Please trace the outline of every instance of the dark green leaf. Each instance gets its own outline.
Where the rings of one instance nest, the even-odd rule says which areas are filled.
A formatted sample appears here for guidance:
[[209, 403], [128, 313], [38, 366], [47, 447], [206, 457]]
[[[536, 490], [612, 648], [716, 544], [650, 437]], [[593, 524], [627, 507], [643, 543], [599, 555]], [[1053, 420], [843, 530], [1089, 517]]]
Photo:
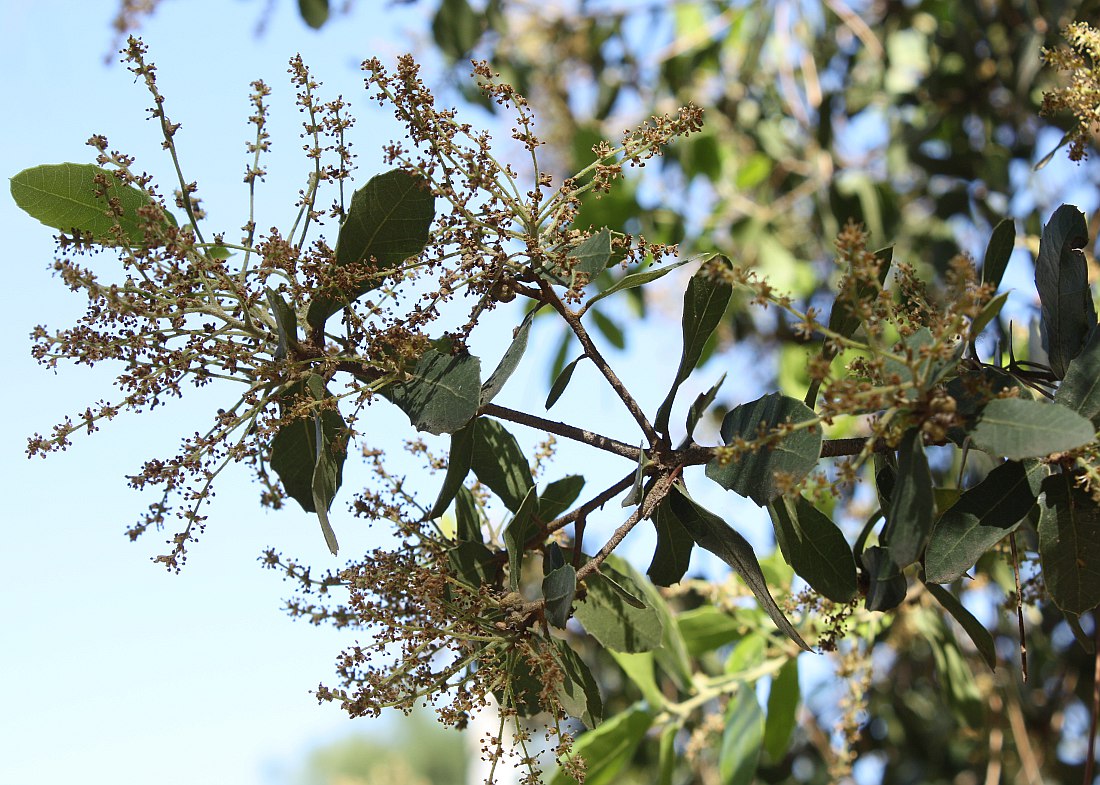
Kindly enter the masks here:
[[[478, 480], [499, 496], [509, 510], [516, 512], [535, 485], [527, 461], [515, 438], [496, 420], [483, 417], [476, 420], [471, 466]], [[537, 512], [537, 494], [532, 512]]]
[[693, 438], [695, 428], [702, 417], [715, 399], [718, 392], [726, 377], [724, 372], [717, 382], [706, 392], [699, 395], [692, 404], [689, 410], [686, 420], [686, 435], [689, 440]]
[[761, 752], [765, 728], [765, 721], [754, 692], [748, 684], [741, 684], [734, 698], [730, 700], [725, 717], [726, 726], [723, 734], [718, 761], [719, 775], [722, 785], [750, 785], [754, 780]]
[[[925, 556], [925, 576], [927, 581], [935, 584], [951, 582], [960, 577], [975, 564], [980, 556], [1017, 528], [1035, 502], [1036, 495], [1032, 490], [1024, 463], [1009, 461], [994, 468], [984, 480], [968, 490], [940, 518], [933, 530]], [[1032, 467], [1045, 472], [1045, 467], [1037, 462], [1032, 462]]]
[[450, 567], [458, 579], [475, 588], [484, 585], [493, 583], [497, 572], [493, 552], [480, 542], [469, 540], [461, 541], [454, 547], [448, 549], [447, 554]]
[[477, 43], [483, 28], [483, 18], [473, 10], [467, 0], [443, 0], [432, 22], [432, 31], [433, 37], [440, 50], [452, 61], [464, 59]]
[[771, 761], [777, 762], [782, 760], [789, 746], [792, 733], [796, 724], [797, 711], [800, 701], [800, 692], [797, 657], [791, 657], [772, 679], [767, 705], [767, 713], [763, 736], [763, 747]]
[[[149, 241], [154, 241], [158, 222], [149, 223], [140, 212], [154, 203], [149, 196], [134, 187], [120, 183], [111, 171], [89, 164], [62, 163], [53, 165], [41, 165], [23, 170], [10, 179], [11, 196], [21, 209], [44, 224], [67, 233], [75, 233], [104, 245], [141, 245], [148, 231], [154, 231]], [[117, 218], [109, 213], [108, 200], [117, 200], [122, 212]], [[176, 220], [165, 210], [159, 227], [176, 226]], [[101, 197], [95, 194], [103, 188], [94, 181], [97, 176], [105, 177], [107, 185], [105, 195]]]
[[918, 629], [931, 648], [936, 667], [936, 674], [952, 711], [961, 722], [973, 728], [983, 727], [985, 704], [975, 682], [974, 676], [961, 653], [953, 635], [948, 631], [939, 615], [928, 611], [914, 614], [914, 621]]
[[572, 605], [576, 590], [576, 571], [571, 564], [565, 564], [545, 575], [542, 586], [543, 596], [545, 600], [545, 615], [548, 622], [553, 626], [560, 628], [564, 628], [571, 614]]
[[537, 531], [534, 515], [537, 510], [537, 496], [533, 486], [522, 501], [511, 520], [506, 527], [504, 533], [504, 539], [509, 561], [509, 575], [510, 587], [512, 591], [518, 591], [524, 552], [527, 541], [533, 537]]
[[722, 610], [712, 605], [705, 605], [680, 613], [675, 617], [688, 651], [691, 655], [696, 657], [737, 640], [744, 634], [746, 627], [744, 620], [740, 619], [733, 613]]
[[978, 424], [970, 434], [976, 447], [994, 455], [1015, 459], [1047, 456], [1056, 452], [1068, 451], [1092, 442], [1096, 432], [1089, 420], [1067, 407], [1033, 400], [1005, 398], [991, 401], [985, 406]]
[[926, 582], [925, 586], [929, 591], [960, 625], [972, 640], [979, 653], [991, 669], [995, 669], [997, 660], [993, 636], [963, 605], [952, 593], [935, 583]]
[[282, 360], [288, 357], [293, 351], [297, 351], [299, 344], [297, 336], [297, 320], [295, 312], [282, 296], [270, 288], [266, 288], [265, 293], [276, 324], [278, 336], [278, 347], [274, 355], [275, 360]]
[[503, 689], [495, 690], [494, 695], [500, 705], [515, 708], [520, 717], [531, 717], [545, 710], [540, 696], [546, 684], [541, 674], [533, 670], [524, 653], [517, 647], [511, 650], [508, 659], [506, 676]]
[[1010, 218], [1005, 218], [999, 222], [993, 231], [986, 249], [981, 270], [981, 282], [992, 286], [995, 291], [1000, 285], [1014, 248], [1016, 234], [1014, 221]]
[[897, 480], [881, 538], [899, 569], [903, 569], [919, 559], [926, 545], [934, 524], [934, 507], [933, 482], [928, 462], [924, 452], [922, 435], [920, 428], [912, 428], [904, 435], [898, 450]]
[[1036, 262], [1036, 284], [1041, 304], [1041, 323], [1043, 331], [1043, 345], [1047, 352], [1049, 364], [1057, 378], [1062, 379], [1070, 362], [1080, 353], [1088, 334], [1098, 322], [1088, 281], [1086, 261], [1082, 249], [1088, 244], [1088, 230], [1083, 212], [1072, 206], [1063, 204], [1056, 210], [1043, 230]]
[[1045, 585], [1056, 605], [1065, 612], [1079, 615], [1096, 607], [1100, 602], [1100, 508], [1084, 489], [1078, 487], [1072, 474], [1064, 472], [1047, 477], [1042, 484], [1044, 494], [1039, 525], [1039, 549]]
[[589, 669], [582, 660], [564, 640], [552, 639], [562, 673], [562, 681], [557, 688], [557, 695], [567, 713], [580, 720], [590, 729], [595, 728], [602, 720], [603, 708], [599, 688]]
[[648, 606], [638, 608], [624, 598], [622, 582], [629, 579], [619, 575], [609, 579], [598, 572], [590, 575], [585, 579], [587, 594], [584, 600], [576, 604], [575, 616], [589, 634], [607, 648], [622, 652], [640, 652], [654, 649], [661, 644], [663, 625], [656, 611]]
[[[752, 499], [761, 507], [778, 497], [784, 488], [805, 478], [816, 465], [821, 449], [822, 434], [820, 426], [805, 427], [786, 433], [782, 428], [815, 419], [814, 413], [800, 401], [777, 393], [772, 393], [752, 402], [738, 406], [726, 414], [721, 429], [723, 443], [728, 444], [736, 438], [756, 441], [763, 431], [769, 439], [758, 448], [738, 456], [723, 465], [717, 458], [706, 465], [706, 476], [727, 489]], [[778, 480], [779, 474], [785, 478], [782, 485]]]
[[671, 411], [678, 388], [696, 367], [707, 341], [724, 315], [732, 294], [732, 285], [723, 278], [722, 274], [730, 265], [724, 257], [716, 257], [703, 265], [690, 279], [684, 295], [682, 322], [682, 354], [671, 388], [659, 408], [656, 416], [655, 427], [659, 432], [667, 434]]
[[645, 598], [645, 606], [656, 612], [663, 630], [661, 640], [661, 645], [654, 650], [655, 659], [667, 675], [671, 677], [681, 689], [688, 689], [691, 684], [692, 673], [685, 643], [676, 624], [668, 604], [657, 588], [627, 561], [611, 554], [604, 563], [605, 578], [611, 575], [625, 587]]
[[327, 20], [329, 16], [329, 4], [328, 0], [298, 0], [299, 8], [302, 19], [312, 28], [317, 29], [321, 28]]
[[1009, 292], [1003, 292], [990, 300], [974, 320], [970, 332], [971, 339], [975, 339], [993, 319], [997, 317], [1002, 309], [1008, 298]]
[[484, 542], [481, 517], [478, 511], [476, 501], [472, 492], [463, 486], [459, 488], [455, 501], [456, 535], [460, 542], [466, 541], [480, 543]]
[[[653, 722], [655, 714], [639, 703], [610, 718], [595, 729], [582, 734], [573, 745], [573, 753], [586, 762], [584, 785], [610, 785], [633, 756]], [[549, 785], [580, 785], [560, 768], [551, 780]]]
[[545, 409], [550, 409], [557, 401], [565, 390], [569, 383], [574, 370], [579, 362], [584, 359], [586, 355], [581, 355], [564, 367], [555, 379], [552, 385], [544, 406]]
[[345, 219], [339, 231], [335, 252], [335, 266], [340, 267], [365, 264], [369, 269], [358, 284], [348, 292], [326, 287], [316, 293], [307, 313], [307, 323], [314, 328], [323, 326], [329, 317], [362, 295], [378, 287], [400, 263], [422, 251], [427, 243], [434, 216], [434, 197], [426, 181], [417, 175], [401, 170], [392, 170], [371, 178], [365, 186], [354, 193]]
[[472, 420], [465, 426], [451, 435], [451, 442], [446, 474], [439, 494], [433, 507], [426, 517], [431, 520], [437, 518], [445, 512], [461, 488], [472, 466], [474, 436], [478, 420]]
[[1095, 654], [1095, 643], [1092, 634], [1085, 632], [1080, 623], [1080, 617], [1076, 614], [1065, 612], [1064, 614], [1065, 622], [1072, 632], [1078, 643], [1087, 654]]
[[[958, 343], [953, 357], [949, 359], [940, 358], [931, 350], [935, 341], [928, 327], [922, 327], [903, 340], [899, 350], [906, 358], [905, 362], [889, 357], [885, 360], [884, 373], [888, 380], [895, 375], [902, 384], [913, 385], [920, 389], [928, 389], [943, 379], [949, 372], [953, 370], [965, 347], [963, 342]], [[914, 399], [919, 396], [917, 389], [907, 389], [906, 394], [909, 399]]]
[[653, 517], [657, 535], [657, 542], [647, 575], [657, 586], [670, 586], [680, 581], [688, 569], [694, 542], [691, 535], [679, 520], [668, 499], [664, 499], [658, 507]]
[[605, 228], [578, 244], [569, 254], [569, 258], [573, 260], [571, 270], [572, 274], [584, 274], [591, 281], [608, 266], [611, 255], [611, 232]]
[[673, 270], [693, 260], [685, 259], [671, 264], [664, 265], [657, 269], [648, 269], [644, 271], [629, 274], [621, 278], [606, 290], [600, 292], [587, 301], [586, 307], [590, 307], [600, 300], [618, 292], [647, 284], [662, 277]]
[[864, 550], [861, 554], [861, 563], [867, 575], [868, 583], [865, 605], [869, 611], [887, 611], [896, 607], [905, 599], [907, 584], [905, 577], [900, 571], [886, 548], [879, 546], [873, 546]]
[[643, 486], [645, 479], [645, 472], [646, 468], [651, 462], [646, 454], [644, 450], [640, 450], [637, 468], [632, 486], [621, 502], [621, 506], [625, 508], [640, 504], [643, 499]]
[[539, 500], [538, 515], [543, 522], [548, 522], [556, 518], [567, 510], [578, 497], [585, 484], [585, 478], [579, 475], [569, 475], [549, 484], [541, 494]]
[[480, 401], [482, 406], [490, 402], [500, 391], [511, 376], [525, 352], [532, 321], [538, 308], [534, 308], [526, 315], [519, 326], [514, 332], [513, 339], [497, 367], [482, 386]]
[[[327, 515], [342, 479], [342, 468], [346, 455], [347, 424], [335, 409], [323, 409], [309, 416], [297, 419], [282, 426], [272, 438], [270, 465], [278, 475], [287, 494], [301, 505], [305, 511], [317, 513], [329, 549], [335, 555], [339, 549]], [[281, 396], [281, 405], [285, 410], [303, 397], [319, 402], [332, 397], [325, 388], [323, 378], [314, 373], [304, 382], [298, 382], [287, 389]]]
[[480, 376], [480, 359], [469, 355], [452, 356], [433, 349], [426, 350], [405, 381], [390, 384], [378, 392], [403, 410], [417, 430], [425, 430], [434, 434], [453, 433], [469, 423], [479, 408], [481, 387]]
[[787, 562], [813, 589], [834, 602], [847, 603], [857, 592], [856, 567], [852, 551], [841, 531], [832, 520], [799, 494], [783, 496], [768, 505], [778, 544]]
[[735, 570], [779, 629], [805, 650], [811, 650], [783, 614], [769, 592], [764, 576], [756, 556], [747, 540], [732, 528], [720, 517], [700, 506], [678, 489], [674, 488], [669, 497], [672, 508], [678, 518], [699, 546], [715, 554]]
[[596, 328], [599, 332], [611, 345], [620, 350], [625, 348], [625, 337], [621, 328], [612, 320], [600, 311], [595, 309], [591, 309], [586, 313], [590, 313]]
[[1100, 419], [1100, 328], [1094, 328], [1081, 353], [1070, 362], [1064, 378], [1055, 394], [1054, 400], [1091, 421], [1095, 426]]

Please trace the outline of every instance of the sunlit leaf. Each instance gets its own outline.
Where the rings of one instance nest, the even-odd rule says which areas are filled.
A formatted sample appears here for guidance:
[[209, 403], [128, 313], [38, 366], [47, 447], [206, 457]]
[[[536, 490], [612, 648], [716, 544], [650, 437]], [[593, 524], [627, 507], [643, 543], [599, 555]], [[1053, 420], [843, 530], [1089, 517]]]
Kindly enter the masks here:
[[767, 702], [767, 711], [763, 736], [763, 747], [771, 761], [781, 761], [787, 751], [796, 722], [797, 712], [800, 702], [800, 690], [797, 657], [791, 657], [772, 679]]
[[453, 433], [469, 423], [479, 409], [481, 392], [480, 359], [466, 354], [452, 356], [432, 348], [426, 351], [407, 375], [407, 380], [382, 387], [379, 393], [403, 410], [415, 428], [435, 434]]
[[742, 684], [727, 706], [725, 717], [726, 724], [718, 757], [719, 778], [723, 785], [750, 785], [754, 780], [762, 748], [765, 726], [765, 720], [754, 692], [748, 684]]
[[606, 290], [600, 292], [588, 300], [587, 307], [591, 307], [597, 302], [618, 292], [647, 284], [662, 277], [677, 268], [694, 260], [684, 259], [674, 263], [663, 265], [655, 269], [651, 268], [643, 271], [629, 274], [621, 278]]
[[586, 597], [576, 604], [575, 616], [589, 634], [607, 648], [622, 652], [639, 652], [652, 650], [661, 644], [663, 627], [660, 618], [655, 610], [649, 607], [637, 608], [626, 600], [620, 591], [609, 583], [614, 582], [620, 585], [627, 579], [623, 576], [606, 577], [597, 572], [585, 578]]
[[[580, 735], [573, 746], [573, 754], [581, 757], [586, 762], [584, 785], [610, 785], [633, 756], [635, 751], [653, 723], [654, 713], [642, 704], [637, 704], [615, 715], [596, 728]], [[550, 785], [580, 785], [560, 768], [550, 781]]]
[[1091, 443], [1095, 436], [1094, 426], [1086, 418], [1064, 406], [1032, 400], [1007, 398], [990, 401], [985, 407], [976, 427], [970, 432], [974, 445], [990, 454], [1015, 459], [1046, 456], [1057, 452], [1068, 451]]
[[562, 680], [557, 687], [556, 693], [563, 707], [568, 714], [580, 720], [590, 729], [594, 728], [602, 721], [603, 707], [598, 685], [590, 670], [580, 657], [564, 640], [552, 639], [557, 659], [561, 666]]

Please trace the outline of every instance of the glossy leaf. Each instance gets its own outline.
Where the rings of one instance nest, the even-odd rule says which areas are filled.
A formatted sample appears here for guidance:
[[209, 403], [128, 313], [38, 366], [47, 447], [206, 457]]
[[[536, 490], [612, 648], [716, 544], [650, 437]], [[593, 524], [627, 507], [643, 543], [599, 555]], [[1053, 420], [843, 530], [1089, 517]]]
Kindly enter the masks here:
[[1039, 538], [1039, 549], [1045, 584], [1055, 604], [1065, 612], [1080, 615], [1100, 604], [1100, 508], [1084, 489], [1077, 487], [1074, 476], [1064, 472], [1047, 477], [1042, 484], [1044, 494], [1038, 528]]
[[556, 518], [569, 509], [579, 496], [585, 484], [585, 478], [579, 475], [569, 475], [549, 484], [539, 497], [538, 516], [544, 522], [548, 522]]
[[459, 492], [471, 468], [472, 464], [475, 431], [477, 427], [477, 420], [472, 420], [465, 426], [452, 434], [446, 473], [443, 484], [434, 505], [427, 515], [427, 519], [436, 519], [444, 513]]
[[689, 439], [693, 438], [695, 428], [707, 410], [713, 403], [719, 390], [727, 377], [724, 372], [717, 382], [709, 389], [698, 396], [689, 408], [685, 424], [686, 436]]
[[685, 259], [674, 263], [663, 265], [658, 268], [646, 270], [629, 274], [619, 279], [607, 289], [598, 293], [588, 300], [586, 307], [590, 307], [597, 302], [618, 292], [647, 284], [660, 278], [677, 268], [693, 260]]
[[578, 363], [584, 359], [586, 355], [581, 355], [566, 365], [556, 377], [552, 385], [544, 405], [545, 409], [549, 410], [557, 401], [565, 390]]
[[721, 272], [728, 268], [729, 260], [719, 257], [704, 264], [690, 279], [684, 294], [682, 322], [682, 351], [680, 361], [670, 389], [658, 410], [654, 425], [658, 432], [667, 434], [671, 410], [679, 387], [695, 368], [699, 361], [706, 343], [724, 315], [732, 294], [732, 285], [721, 276]]
[[[768, 443], [736, 457], [723, 465], [717, 458], [706, 465], [706, 476], [727, 489], [752, 499], [761, 507], [779, 497], [787, 482], [798, 483], [808, 475], [816, 465], [821, 450], [822, 432], [819, 426], [806, 427], [790, 432], [776, 433], [776, 429], [788, 424], [796, 424], [814, 419], [814, 413], [800, 401], [777, 393], [772, 393], [749, 403], [740, 405], [726, 414], [721, 429], [722, 442], [729, 444], [736, 438], [755, 441], [762, 431], [773, 435]], [[786, 480], [781, 484], [776, 477], [781, 474]]]
[[657, 612], [648, 606], [639, 609], [626, 600], [620, 590], [609, 584], [613, 582], [621, 585], [625, 577], [619, 575], [609, 579], [598, 572], [590, 575], [585, 579], [586, 597], [576, 605], [575, 616], [588, 632], [605, 647], [617, 651], [631, 653], [652, 650], [661, 644], [663, 626]]
[[742, 684], [727, 706], [725, 717], [726, 724], [718, 757], [719, 777], [722, 785], [750, 785], [754, 780], [761, 753], [765, 727], [765, 720], [754, 692], [748, 684]]
[[276, 323], [278, 339], [278, 346], [274, 354], [276, 360], [286, 359], [290, 354], [298, 349], [299, 345], [297, 334], [297, 318], [293, 308], [281, 295], [270, 288], [266, 288], [265, 292], [268, 303]]
[[362, 295], [380, 286], [396, 267], [408, 258], [418, 255], [427, 244], [431, 225], [434, 219], [434, 198], [424, 178], [402, 170], [396, 169], [372, 177], [365, 186], [354, 193], [345, 219], [338, 234], [334, 262], [338, 268], [354, 264], [366, 264], [370, 269], [353, 289], [343, 292], [330, 287], [317, 291], [307, 313], [307, 323], [314, 328], [322, 327], [329, 317]]
[[713, 553], [733, 568], [753, 593], [760, 604], [779, 629], [806, 651], [809, 647], [786, 618], [771, 595], [759, 563], [748, 541], [718, 516], [700, 506], [675, 487], [669, 497], [673, 511], [698, 545]]
[[1064, 406], [1032, 400], [1006, 398], [990, 401], [985, 407], [976, 427], [971, 432], [972, 442], [979, 448], [991, 454], [1016, 459], [1047, 456], [1056, 452], [1068, 451], [1092, 442], [1095, 437], [1095, 429], [1088, 419]]
[[801, 700], [797, 657], [791, 657], [772, 678], [767, 704], [767, 710], [763, 736], [763, 747], [770, 760], [777, 762], [782, 760], [789, 746], [791, 737], [796, 723], [797, 711]]
[[919, 428], [912, 428], [903, 437], [898, 450], [897, 477], [881, 538], [898, 568], [903, 569], [919, 559], [931, 534], [934, 522], [934, 511], [933, 481], [927, 458], [924, 452], [922, 435]]
[[[140, 211], [154, 204], [150, 197], [135, 187], [120, 183], [111, 171], [89, 164], [62, 163], [28, 168], [10, 178], [10, 192], [17, 205], [32, 217], [46, 225], [66, 233], [77, 233], [102, 245], [140, 245], [149, 226]], [[103, 198], [95, 194], [102, 188], [94, 182], [97, 176], [105, 177], [108, 184]], [[108, 200], [117, 200], [122, 213], [117, 218], [109, 213]], [[177, 225], [174, 216], [163, 211], [164, 227]]]
[[800, 494], [783, 496], [768, 505], [777, 542], [788, 564], [816, 591], [834, 602], [845, 603], [852, 599], [857, 590], [856, 567], [852, 551], [841, 531], [834, 522]]
[[[610, 785], [633, 756], [635, 751], [653, 723], [654, 713], [639, 703], [610, 718], [595, 729], [579, 735], [573, 746], [573, 753], [585, 761], [584, 785]], [[550, 785], [580, 785], [560, 768], [550, 781]]]
[[1095, 427], [1100, 419], [1100, 327], [1091, 331], [1090, 336], [1080, 354], [1070, 362], [1064, 379], [1055, 393], [1054, 401], [1087, 418]]
[[[526, 457], [514, 437], [496, 420], [484, 417], [477, 419], [474, 431], [471, 467], [478, 480], [499, 496], [509, 510], [515, 513], [535, 486]], [[536, 494], [532, 512], [538, 511]]]
[[[279, 477], [287, 495], [299, 502], [305, 511], [317, 513], [326, 542], [334, 556], [338, 550], [338, 544], [328, 519], [327, 513], [342, 481], [342, 469], [346, 454], [346, 423], [337, 410], [325, 409], [283, 425], [272, 438], [270, 464]], [[331, 397], [319, 375], [313, 374], [304, 383], [299, 382], [283, 393], [283, 408], [290, 406], [303, 397], [319, 402]]]
[[573, 601], [576, 591], [576, 571], [571, 564], [565, 564], [553, 570], [544, 577], [542, 588], [545, 605], [545, 613], [546, 619], [553, 627], [564, 628], [571, 614]]
[[537, 525], [534, 518], [537, 507], [537, 496], [533, 486], [519, 506], [511, 520], [505, 528], [503, 537], [508, 556], [510, 589], [518, 592], [524, 552], [527, 541], [533, 537], [537, 531]]
[[329, 4], [328, 0], [298, 0], [300, 14], [302, 18], [312, 29], [320, 29], [328, 19], [329, 15]]
[[497, 367], [482, 386], [480, 400], [481, 407], [490, 402], [501, 391], [519, 363], [526, 349], [532, 321], [538, 309], [537, 307], [527, 313], [521, 323], [514, 332], [513, 339]]
[[[934, 527], [925, 556], [925, 578], [932, 583], [948, 583], [960, 577], [975, 564], [980, 556], [1017, 528], [1034, 504], [1036, 496], [1032, 489], [1024, 464], [1016, 461], [1008, 461], [994, 468], [983, 481], [966, 491], [953, 506], [946, 510]], [[1033, 462], [1033, 471], [1046, 470], [1040, 463]]]
[[679, 582], [683, 577], [689, 566], [694, 543], [691, 535], [680, 521], [671, 506], [669, 500], [665, 499], [661, 502], [652, 518], [657, 533], [657, 542], [647, 573], [648, 577], [658, 586], [670, 586]]
[[562, 673], [562, 682], [557, 688], [556, 694], [568, 714], [578, 719], [591, 729], [596, 727], [602, 719], [603, 707], [598, 685], [589, 669], [580, 657], [565, 641], [553, 638], [553, 645]]
[[1006, 218], [999, 222], [993, 231], [986, 249], [981, 269], [981, 282], [992, 286], [994, 291], [999, 288], [1014, 248], [1016, 233], [1014, 219]]
[[432, 348], [426, 351], [404, 381], [388, 385], [379, 390], [381, 394], [404, 411], [416, 429], [436, 434], [456, 432], [472, 420], [479, 408], [481, 387], [479, 358], [468, 355], [452, 356]]
[[925, 586], [941, 605], [959, 624], [971, 639], [982, 658], [991, 669], [995, 669], [997, 658], [993, 636], [965, 607], [951, 592], [935, 583], [926, 582]]
[[1041, 322], [1043, 330], [1043, 345], [1047, 352], [1049, 365], [1058, 379], [1063, 378], [1070, 362], [1080, 353], [1088, 334], [1098, 322], [1088, 281], [1087, 264], [1082, 250], [1088, 243], [1088, 231], [1084, 214], [1074, 206], [1062, 205], [1056, 210], [1043, 230], [1035, 263], [1037, 288], [1041, 304]]

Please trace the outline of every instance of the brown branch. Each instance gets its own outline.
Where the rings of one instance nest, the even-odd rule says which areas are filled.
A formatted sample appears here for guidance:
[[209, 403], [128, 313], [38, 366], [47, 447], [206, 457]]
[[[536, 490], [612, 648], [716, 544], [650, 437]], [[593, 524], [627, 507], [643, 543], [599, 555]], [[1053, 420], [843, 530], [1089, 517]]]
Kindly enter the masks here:
[[478, 415], [489, 415], [538, 429], [606, 451], [637, 462], [640, 458], [641, 449], [605, 436], [564, 423], [546, 419], [526, 412], [522, 412], [488, 402], [478, 410]]
[[632, 485], [637, 472], [633, 471], [614, 484], [582, 505], [552, 521], [546, 524], [546, 535], [550, 534], [563, 528], [568, 525], [586, 517]]

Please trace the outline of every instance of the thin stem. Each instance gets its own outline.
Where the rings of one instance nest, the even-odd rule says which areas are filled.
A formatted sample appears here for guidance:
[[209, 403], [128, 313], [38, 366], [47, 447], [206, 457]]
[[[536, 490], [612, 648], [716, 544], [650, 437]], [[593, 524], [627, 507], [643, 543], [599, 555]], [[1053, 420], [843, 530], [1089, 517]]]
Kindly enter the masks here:
[[478, 415], [489, 415], [538, 429], [601, 449], [634, 461], [639, 461], [641, 453], [639, 448], [599, 434], [564, 423], [553, 421], [525, 412], [518, 411], [492, 403], [487, 403], [478, 410]]

